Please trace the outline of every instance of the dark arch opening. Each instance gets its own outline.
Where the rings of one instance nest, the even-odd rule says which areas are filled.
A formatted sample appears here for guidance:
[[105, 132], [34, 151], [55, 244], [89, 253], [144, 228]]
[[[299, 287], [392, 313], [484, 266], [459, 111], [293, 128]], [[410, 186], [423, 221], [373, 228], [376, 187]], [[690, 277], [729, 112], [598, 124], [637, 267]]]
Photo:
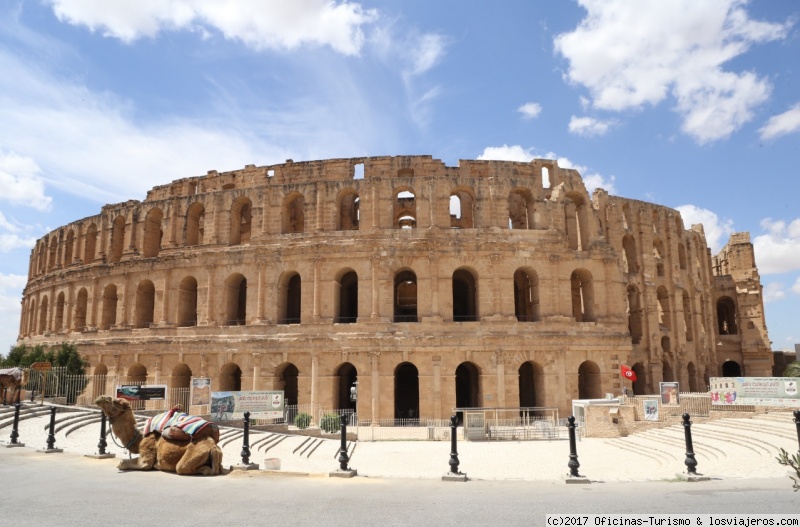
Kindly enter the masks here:
[[298, 403], [298, 378], [299, 372], [297, 367], [293, 364], [289, 362], [282, 370], [279, 375], [279, 386], [284, 392], [284, 401], [286, 406], [296, 406]]
[[417, 367], [409, 362], [406, 362], [399, 365], [395, 371], [395, 395], [395, 419], [419, 419], [419, 375]]
[[338, 369], [336, 374], [338, 378], [337, 395], [338, 400], [337, 409], [342, 410], [349, 410], [356, 411], [356, 401], [351, 401], [350, 394], [350, 388], [356, 386], [357, 378], [357, 370], [353, 364], [348, 362], [341, 365]]
[[475, 278], [468, 270], [460, 269], [454, 272], [452, 278], [453, 314], [453, 320], [459, 322], [469, 322], [477, 320], [477, 290]]
[[338, 323], [356, 323], [358, 316], [358, 278], [356, 272], [350, 271], [343, 275], [341, 279], [337, 282], [338, 290], [338, 314], [335, 320]]
[[592, 361], [584, 361], [579, 367], [578, 373], [579, 389], [579, 399], [598, 399], [602, 397], [601, 380], [601, 376], [599, 366]]
[[[477, 366], [470, 362], [462, 362], [456, 369], [456, 404], [457, 408], [477, 408], [482, 406], [480, 403], [480, 378]], [[459, 422], [463, 422], [463, 415], [461, 411], [457, 414]]]
[[221, 368], [220, 372], [219, 381], [220, 384], [219, 391], [241, 391], [241, 382], [242, 372], [239, 366], [234, 363], [227, 363]]
[[722, 368], [722, 377], [738, 377], [742, 376], [742, 371], [741, 367], [738, 362], [730, 360], [723, 363]]

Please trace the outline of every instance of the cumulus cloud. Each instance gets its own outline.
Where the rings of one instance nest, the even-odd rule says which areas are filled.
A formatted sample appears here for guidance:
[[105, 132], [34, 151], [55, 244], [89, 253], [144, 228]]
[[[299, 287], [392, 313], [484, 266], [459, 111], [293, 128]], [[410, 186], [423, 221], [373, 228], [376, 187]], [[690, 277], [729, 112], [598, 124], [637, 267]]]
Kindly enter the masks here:
[[538, 117], [541, 112], [542, 108], [540, 104], [533, 102], [529, 102], [520, 106], [517, 110], [520, 114], [521, 113], [524, 119], [529, 120]]
[[[27, 281], [27, 277], [23, 275], [9, 274], [0, 273], [0, 343], [5, 343], [10, 344], [15, 342], [19, 332], [20, 310], [20, 304], [22, 296], [22, 291]], [[0, 348], [0, 354], [5, 354], [8, 350]]]
[[713, 253], [718, 252], [727, 242], [728, 237], [734, 232], [733, 223], [732, 219], [720, 219], [718, 215], [710, 210], [689, 204], [675, 207], [681, 214], [685, 225], [703, 224], [706, 241]]
[[791, 133], [800, 131], [800, 102], [784, 113], [771, 117], [763, 127], [759, 130], [759, 134], [762, 140], [767, 140]]
[[727, 62], [747, 52], [752, 45], [786, 38], [792, 24], [763, 22], [751, 19], [746, 10], [745, 0], [578, 0], [588, 13], [578, 27], [555, 38], [555, 49], [570, 62], [566, 77], [570, 82], [584, 86], [590, 91], [593, 108], [620, 111], [658, 104], [671, 95], [675, 109], [683, 118], [682, 130], [700, 143], [723, 139], [753, 118], [753, 109], [769, 98], [771, 83], [753, 72], [737, 73], [723, 69]]
[[36, 238], [28, 233], [31, 228], [22, 227], [15, 223], [7, 219], [5, 215], [0, 210], [0, 253], [7, 253], [22, 248], [30, 248], [34, 246]]
[[784, 284], [778, 282], [774, 282], [766, 285], [763, 289], [763, 299], [765, 303], [769, 303], [783, 299], [786, 295], [784, 287]]
[[4, 152], [0, 149], [0, 187], [3, 191], [0, 195], [0, 199], [12, 203], [25, 205], [44, 211], [49, 209], [52, 199], [45, 195], [44, 182], [41, 177], [41, 169], [33, 159], [19, 155], [14, 152]]
[[791, 287], [791, 291], [796, 294], [800, 294], [800, 277], [798, 277], [795, 282]]
[[[486, 147], [483, 152], [476, 158], [480, 160], [493, 160], [510, 161], [529, 162], [535, 158], [552, 159], [557, 161], [559, 167], [577, 170], [581, 175], [588, 192], [590, 194], [598, 188], [602, 188], [611, 194], [615, 194], [617, 190], [614, 185], [615, 176], [606, 177], [591, 171], [588, 167], [576, 164], [566, 157], [560, 157], [552, 152], [542, 154], [538, 154], [532, 149], [526, 149], [519, 145], [504, 145], [500, 147]], [[549, 181], [544, 182], [545, 187], [549, 186]]]
[[569, 123], [568, 128], [570, 132], [576, 135], [589, 137], [590, 136], [601, 136], [606, 134], [613, 123], [613, 121], [603, 121], [588, 117], [580, 117], [572, 116]]
[[761, 227], [765, 232], [756, 237], [753, 241], [759, 271], [763, 274], [774, 274], [800, 270], [800, 218], [787, 223], [781, 220], [777, 221], [767, 217], [761, 223]]
[[198, 32], [205, 36], [215, 30], [228, 39], [240, 41], [254, 49], [293, 49], [303, 45], [329, 46], [338, 52], [347, 55], [358, 54], [365, 40], [363, 28], [379, 18], [376, 10], [363, 8], [359, 3], [324, 0], [249, 0], [245, 2], [233, 0], [48, 0], [56, 16], [63, 22], [82, 26], [128, 43], [144, 37], [154, 37], [163, 31], [189, 30]]

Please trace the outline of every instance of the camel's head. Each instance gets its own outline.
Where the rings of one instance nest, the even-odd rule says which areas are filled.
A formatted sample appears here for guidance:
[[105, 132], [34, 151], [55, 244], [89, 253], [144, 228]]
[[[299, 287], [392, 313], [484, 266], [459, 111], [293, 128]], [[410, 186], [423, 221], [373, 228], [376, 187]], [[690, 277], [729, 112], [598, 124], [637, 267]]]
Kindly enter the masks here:
[[28, 384], [29, 378], [29, 370], [27, 369], [23, 369], [20, 386], [24, 387]]
[[125, 413], [131, 410], [130, 405], [127, 400], [119, 398], [115, 399], [109, 396], [100, 396], [95, 399], [95, 404], [101, 408], [108, 418], [112, 420], [116, 417]]

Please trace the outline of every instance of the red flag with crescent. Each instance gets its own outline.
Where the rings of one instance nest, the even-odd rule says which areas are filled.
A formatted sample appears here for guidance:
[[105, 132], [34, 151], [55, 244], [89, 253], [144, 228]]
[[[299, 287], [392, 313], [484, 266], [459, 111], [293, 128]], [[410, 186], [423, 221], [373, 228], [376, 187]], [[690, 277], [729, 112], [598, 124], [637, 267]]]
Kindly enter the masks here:
[[637, 381], [637, 376], [633, 370], [627, 366], [623, 364], [624, 365], [620, 365], [620, 373], [622, 377], [633, 382]]

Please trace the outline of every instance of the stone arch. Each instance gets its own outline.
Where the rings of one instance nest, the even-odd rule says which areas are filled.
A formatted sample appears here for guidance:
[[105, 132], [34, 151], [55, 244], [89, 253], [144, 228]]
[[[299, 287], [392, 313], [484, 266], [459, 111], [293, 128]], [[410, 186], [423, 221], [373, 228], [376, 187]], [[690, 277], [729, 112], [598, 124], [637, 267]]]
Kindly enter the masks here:
[[75, 235], [73, 229], [68, 229], [65, 240], [65, 245], [63, 259], [63, 267], [69, 266], [73, 262], [74, 256], [74, 243]]
[[121, 260], [124, 248], [126, 225], [126, 220], [124, 216], [121, 215], [116, 217], [113, 223], [111, 240], [110, 263], [116, 263]]
[[293, 192], [284, 197], [281, 208], [282, 234], [298, 233], [304, 233], [304, 196], [298, 192]]
[[238, 364], [230, 362], [221, 367], [219, 377], [219, 391], [242, 391], [242, 386], [241, 381], [242, 375], [242, 371]]
[[285, 363], [278, 366], [276, 373], [277, 382], [276, 389], [284, 391], [284, 401], [286, 406], [296, 406], [298, 403], [298, 382], [299, 372], [297, 367], [292, 363]]
[[226, 325], [230, 326], [241, 325], [246, 325], [247, 319], [247, 279], [240, 273], [234, 273], [228, 277], [225, 282], [226, 300]]
[[395, 419], [419, 419], [419, 372], [416, 366], [409, 362], [403, 362], [396, 367], [394, 373], [394, 402], [395, 410], [394, 415]]
[[683, 289], [682, 294], [682, 299], [684, 323], [685, 339], [688, 343], [694, 341], [693, 323], [692, 325], [693, 315], [691, 305], [690, 297], [687, 291]]
[[143, 257], [155, 257], [159, 254], [163, 235], [162, 226], [163, 212], [158, 208], [153, 208], [147, 214], [145, 218], [144, 225]]
[[634, 274], [638, 272], [638, 263], [635, 238], [631, 234], [626, 234], [623, 238], [623, 264], [626, 274]]
[[533, 195], [528, 189], [515, 189], [510, 192], [508, 198], [508, 223], [509, 229], [516, 230], [525, 230], [534, 228], [533, 213], [534, 209], [533, 204]]
[[101, 376], [109, 374], [108, 373], [108, 368], [105, 364], [101, 363], [97, 365], [96, 365], [93, 371], [93, 375], [97, 376]]
[[472, 322], [477, 321], [479, 316], [478, 309], [478, 295], [477, 280], [472, 271], [465, 268], [460, 268], [453, 272], [452, 280], [453, 320], [459, 322]]
[[514, 292], [515, 314], [517, 321], [524, 322], [532, 322], [540, 320], [540, 308], [539, 285], [538, 274], [533, 269], [527, 268], [520, 268], [515, 271], [513, 278], [514, 286]]
[[358, 277], [355, 271], [351, 269], [346, 269], [341, 271], [335, 281], [335, 296], [334, 303], [335, 307], [334, 320], [335, 323], [353, 323], [357, 322], [358, 316]]
[[[170, 388], [190, 388], [191, 384], [192, 372], [191, 368], [185, 363], [178, 363], [173, 368], [171, 373]], [[183, 409], [188, 411], [188, 406]]]
[[727, 360], [722, 364], [721, 369], [723, 377], [738, 377], [742, 376], [742, 370], [741, 366], [737, 361], [731, 360]]
[[662, 329], [671, 330], [671, 322], [670, 317], [671, 314], [669, 293], [665, 286], [659, 286], [657, 290], [658, 321]]
[[86, 319], [87, 315], [88, 293], [87, 288], [83, 287], [77, 293], [73, 319], [73, 329], [79, 331], [87, 326]]
[[655, 239], [653, 243], [653, 253], [657, 276], [661, 277], [665, 276], [665, 266], [664, 261], [665, 253], [663, 241], [659, 239]]
[[449, 206], [450, 214], [450, 228], [475, 228], [475, 197], [472, 189], [459, 187], [452, 190], [450, 194], [450, 202]]
[[140, 281], [137, 287], [135, 302], [135, 315], [136, 319], [135, 328], [149, 328], [154, 321], [155, 293], [155, 288], [152, 281], [147, 279]]
[[455, 376], [456, 400], [456, 408], [477, 408], [482, 407], [481, 401], [480, 370], [474, 363], [467, 361], [458, 365]]
[[603, 397], [600, 368], [595, 362], [588, 360], [580, 364], [578, 371], [578, 399], [598, 399]]
[[38, 334], [44, 334], [47, 330], [47, 326], [48, 306], [49, 300], [47, 295], [42, 297], [40, 308], [39, 319], [39, 323]]
[[64, 320], [65, 300], [65, 296], [63, 291], [57, 295], [55, 305], [55, 314], [53, 327], [53, 331], [57, 332], [63, 329]]
[[57, 257], [58, 241], [57, 237], [54, 232], [49, 239], [49, 256], [48, 260], [47, 271], [51, 271], [56, 267], [57, 263]]
[[595, 321], [594, 308], [594, 303], [593, 280], [591, 272], [586, 269], [577, 269], [572, 272], [570, 279], [571, 286], [572, 314], [577, 322]]
[[395, 276], [394, 281], [393, 296], [394, 313], [393, 322], [418, 322], [417, 299], [417, 278], [415, 273], [408, 269], [398, 272]]
[[412, 188], [408, 187], [402, 187], [395, 190], [393, 201], [393, 224], [394, 228], [405, 229], [415, 228], [417, 224], [416, 195]]
[[643, 318], [641, 304], [641, 295], [638, 288], [632, 284], [627, 287], [627, 300], [628, 322], [629, 330], [633, 344], [639, 344], [643, 335]]
[[83, 259], [85, 264], [89, 264], [94, 260], [96, 252], [97, 232], [97, 227], [95, 223], [91, 223], [86, 230], [84, 246], [84, 254]]
[[185, 245], [190, 246], [202, 245], [204, 241], [205, 232], [205, 208], [202, 202], [193, 202], [188, 208], [186, 215], [186, 234]]
[[738, 333], [736, 302], [730, 297], [726, 296], [718, 299], [717, 302], [717, 317], [718, 331], [719, 335], [734, 335]]
[[522, 363], [518, 369], [519, 406], [522, 408], [533, 407], [545, 407], [545, 397], [546, 391], [544, 371], [541, 365], [533, 361], [527, 361]]
[[357, 402], [350, 400], [350, 388], [356, 385], [357, 379], [357, 370], [355, 366], [349, 362], [345, 362], [336, 369], [334, 387], [335, 391], [334, 395], [336, 402], [336, 409], [341, 410], [351, 410], [355, 411]]
[[249, 244], [252, 231], [252, 203], [250, 199], [244, 196], [242, 196], [233, 201], [231, 208], [230, 221], [230, 245], [238, 245]]
[[297, 324], [301, 323], [302, 305], [301, 306], [302, 292], [302, 283], [300, 275], [294, 271], [284, 274], [281, 281], [278, 298], [279, 303], [278, 308], [278, 318], [280, 324]]
[[193, 276], [185, 276], [179, 284], [178, 293], [178, 327], [189, 327], [197, 325], [197, 318], [198, 282]]
[[147, 383], [147, 378], [148, 374], [146, 366], [138, 362], [130, 365], [127, 371], [127, 381], [126, 381], [128, 385], [137, 385], [141, 386]]
[[681, 270], [687, 270], [687, 255], [685, 245], [681, 242], [679, 242], [678, 247], [678, 252], [679, 266]]
[[637, 362], [631, 368], [636, 376], [637, 380], [632, 383], [633, 393], [635, 395], [642, 395], [646, 394], [647, 390], [646, 374], [646, 370], [644, 366], [641, 362]]
[[568, 241], [568, 247], [573, 250], [587, 250], [589, 242], [587, 202], [583, 195], [577, 192], [567, 192], [565, 197], [564, 206], [566, 233]]
[[103, 307], [101, 323], [101, 329], [107, 330], [116, 325], [117, 309], [118, 297], [116, 284], [109, 284], [105, 286], [103, 293]]
[[360, 220], [360, 198], [358, 193], [353, 189], [344, 189], [339, 195], [337, 200], [338, 204], [338, 214], [336, 220], [336, 230], [359, 230]]

